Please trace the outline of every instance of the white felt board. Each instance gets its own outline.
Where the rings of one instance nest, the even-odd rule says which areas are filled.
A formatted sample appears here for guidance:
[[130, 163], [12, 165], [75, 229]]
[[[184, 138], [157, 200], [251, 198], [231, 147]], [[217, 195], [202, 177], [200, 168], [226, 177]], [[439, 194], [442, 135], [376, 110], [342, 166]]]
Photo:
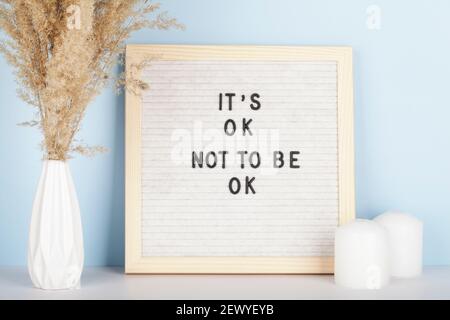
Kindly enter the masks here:
[[[338, 222], [337, 129], [337, 77], [336, 62], [320, 61], [301, 62], [241, 61], [155, 61], [142, 72], [142, 79], [152, 87], [142, 95], [142, 256], [327, 256], [333, 254], [333, 234]], [[192, 152], [222, 151], [228, 151], [224, 169], [218, 156], [216, 167], [192, 168]], [[301, 153], [297, 157], [300, 168], [273, 168], [273, 150], [281, 150], [286, 158], [292, 149]], [[230, 177], [244, 178], [255, 177], [252, 186], [255, 192], [232, 194], [228, 188]], [[239, 129], [232, 137], [223, 131], [225, 120], [234, 119], [239, 128], [243, 118], [252, 119], [250, 126], [253, 136], [248, 131], [244, 137]], [[252, 168], [245, 162], [242, 170], [240, 154], [236, 151], [260, 151], [260, 168]], [[227, 96], [223, 96], [223, 111], [219, 110], [219, 93], [236, 93], [236, 98], [232, 110], [228, 110]], [[260, 110], [252, 110], [245, 99], [254, 93], [259, 94]], [[255, 167], [258, 161], [256, 153], [253, 159]], [[213, 166], [212, 153], [208, 162]]]
[[[165, 264], [164, 259], [186, 259], [166, 261], [187, 261], [185, 268], [172, 266], [167, 268], [176, 272], [198, 272], [190, 265], [196, 261], [214, 261], [194, 259], [258, 259], [263, 258], [272, 259], [312, 259], [310, 270], [324, 273], [330, 270], [329, 260], [322, 260], [333, 256], [334, 231], [342, 220], [342, 173], [339, 169], [343, 158], [339, 149], [342, 145], [339, 134], [342, 121], [339, 111], [340, 86], [339, 59], [248, 59], [231, 58], [187, 59], [155, 59], [140, 72], [140, 79], [151, 85], [149, 90], [142, 91], [135, 104], [139, 106], [139, 166], [139, 214], [135, 220], [140, 232], [139, 236], [132, 235], [139, 252], [134, 253], [140, 260]], [[274, 168], [274, 154], [277, 150], [283, 153], [284, 167]], [[244, 268], [215, 268], [199, 267], [202, 271], [238, 272]], [[133, 268], [138, 272], [165, 269], [151, 266]], [[295, 267], [281, 268], [270, 266], [269, 271], [297, 269]], [[236, 130], [232, 135], [233, 124], [224, 125], [230, 118], [235, 122]], [[326, 261], [326, 267], [319, 269], [317, 261]], [[233, 94], [231, 111], [229, 110], [229, 94]], [[249, 267], [243, 272], [261, 272]], [[243, 118], [248, 124], [247, 130], [243, 130]], [[216, 157], [206, 158], [212, 150]], [[246, 179], [253, 179], [246, 189]], [[241, 184], [238, 192], [236, 179]]]

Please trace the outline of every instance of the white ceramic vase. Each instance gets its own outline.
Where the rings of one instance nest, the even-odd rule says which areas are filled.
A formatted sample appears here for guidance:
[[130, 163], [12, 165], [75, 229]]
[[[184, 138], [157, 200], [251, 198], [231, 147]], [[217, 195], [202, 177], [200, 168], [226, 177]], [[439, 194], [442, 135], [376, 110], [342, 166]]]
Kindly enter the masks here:
[[76, 192], [67, 161], [48, 160], [44, 162], [40, 179], [33, 206], [29, 237], [28, 266], [30, 277], [35, 287], [50, 290], [79, 288], [84, 259], [82, 231], [80, 212]]

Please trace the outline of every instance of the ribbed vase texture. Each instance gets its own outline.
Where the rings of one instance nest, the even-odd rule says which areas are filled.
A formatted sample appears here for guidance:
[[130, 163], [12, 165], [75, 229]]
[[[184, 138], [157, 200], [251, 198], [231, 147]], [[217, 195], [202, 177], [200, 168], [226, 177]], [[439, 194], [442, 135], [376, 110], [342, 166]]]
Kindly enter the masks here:
[[83, 267], [84, 255], [80, 211], [76, 192], [70, 171], [69, 164], [65, 161], [48, 160], [44, 162], [38, 187], [34, 201], [29, 235], [28, 266], [30, 277], [35, 287], [43, 289], [67, 289], [78, 288]]

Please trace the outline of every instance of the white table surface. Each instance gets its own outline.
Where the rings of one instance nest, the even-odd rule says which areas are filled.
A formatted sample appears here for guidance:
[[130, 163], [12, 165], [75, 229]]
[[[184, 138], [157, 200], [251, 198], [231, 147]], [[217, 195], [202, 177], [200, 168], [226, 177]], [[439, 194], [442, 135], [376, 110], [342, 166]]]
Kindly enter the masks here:
[[0, 271], [0, 299], [238, 299], [384, 299], [450, 299], [450, 267], [436, 267], [426, 268], [423, 275], [418, 278], [406, 280], [393, 279], [389, 286], [380, 290], [352, 290], [339, 287], [334, 284], [332, 276], [328, 275], [125, 275], [122, 268], [85, 268], [82, 279], [81, 289], [64, 291], [45, 291], [33, 288], [28, 276], [26, 268], [22, 267], [18, 268], [2, 267]]

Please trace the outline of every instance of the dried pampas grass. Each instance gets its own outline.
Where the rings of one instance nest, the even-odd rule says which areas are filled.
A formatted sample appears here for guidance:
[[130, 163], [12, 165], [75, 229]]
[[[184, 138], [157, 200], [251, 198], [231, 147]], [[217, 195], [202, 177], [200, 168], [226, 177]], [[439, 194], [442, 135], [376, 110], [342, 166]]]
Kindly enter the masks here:
[[[132, 32], [145, 28], [168, 29], [172, 27], [182, 28], [176, 21], [160, 11], [159, 5], [145, 0], [0, 0], [0, 27], [7, 37], [0, 42], [0, 51], [11, 65], [15, 67], [17, 79], [20, 85], [19, 96], [37, 109], [36, 119], [22, 124], [39, 127], [43, 134], [43, 146], [46, 160], [65, 160], [74, 152], [89, 155], [104, 149], [100, 147], [91, 148], [75, 140], [75, 136], [79, 129], [88, 104], [110, 80], [109, 72], [123, 50], [124, 42]], [[122, 86], [128, 86], [123, 77], [119, 77], [118, 84]], [[145, 87], [147, 84], [131, 82], [130, 86]]]

